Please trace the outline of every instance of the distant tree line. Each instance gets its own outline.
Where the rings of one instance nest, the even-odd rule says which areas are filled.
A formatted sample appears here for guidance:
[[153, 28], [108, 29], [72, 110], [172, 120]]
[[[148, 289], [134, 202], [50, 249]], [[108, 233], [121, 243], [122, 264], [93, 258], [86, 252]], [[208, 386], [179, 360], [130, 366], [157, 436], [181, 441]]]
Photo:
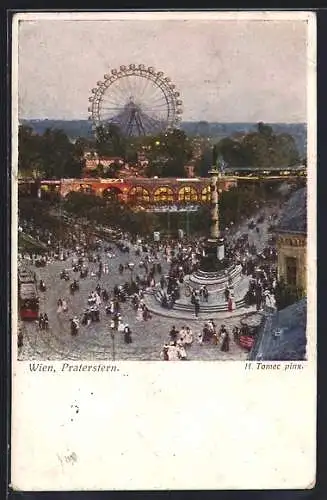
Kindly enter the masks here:
[[[271, 126], [265, 124], [262, 122], [258, 123], [256, 131], [242, 134], [234, 134], [234, 136], [222, 138], [215, 146], [215, 154], [222, 158], [227, 166], [232, 168], [243, 167], [252, 167], [262, 169], [266, 169], [274, 167], [281, 168], [302, 164], [306, 165], [306, 158], [302, 158], [299, 152], [294, 138], [291, 134], [283, 133], [276, 134]], [[210, 168], [215, 162], [211, 149], [207, 148], [203, 153], [202, 157], [196, 162], [196, 171], [199, 176], [207, 176]]]
[[73, 144], [62, 130], [52, 129], [46, 129], [42, 135], [34, 133], [33, 129], [25, 125], [20, 125], [19, 130], [18, 144], [19, 148], [18, 164], [19, 174], [25, 177], [56, 179], [63, 177], [71, 178], [80, 177], [84, 163], [81, 154], [81, 150], [78, 144]]
[[232, 167], [253, 167], [265, 169], [271, 167], [285, 167], [299, 164], [301, 160], [294, 138], [289, 134], [284, 133], [280, 134], [274, 134], [272, 127], [260, 122], [257, 127], [257, 131], [248, 133], [235, 138], [225, 138], [219, 141], [217, 145], [217, 149], [227, 164]]
[[[112, 177], [118, 175], [120, 166], [117, 162], [105, 169], [101, 164], [101, 157], [118, 157], [129, 163], [136, 165], [139, 153], [143, 153], [148, 162], [148, 166], [143, 173], [149, 177], [185, 177], [184, 167], [193, 157], [193, 139], [189, 137], [181, 130], [175, 130], [145, 137], [126, 137], [122, 135], [118, 127], [112, 123], [97, 127], [95, 135], [92, 139], [79, 138], [73, 143], [61, 129], [46, 129], [42, 135], [36, 134], [31, 127], [22, 124], [19, 129], [19, 171], [21, 175], [27, 176], [53, 178], [68, 177], [80, 177], [85, 163], [84, 155], [86, 151], [95, 153], [99, 158], [99, 167], [94, 173], [99, 176]], [[225, 162], [229, 167], [255, 167], [264, 169], [271, 167], [285, 167], [298, 164], [306, 159], [301, 159], [294, 139], [290, 134], [283, 133], [279, 134], [274, 133], [272, 127], [260, 122], [257, 127], [257, 131], [221, 139], [215, 146], [215, 151]], [[212, 145], [208, 141], [208, 145], [202, 146], [202, 156], [195, 161], [195, 174], [206, 177], [214, 161], [212, 150]]]

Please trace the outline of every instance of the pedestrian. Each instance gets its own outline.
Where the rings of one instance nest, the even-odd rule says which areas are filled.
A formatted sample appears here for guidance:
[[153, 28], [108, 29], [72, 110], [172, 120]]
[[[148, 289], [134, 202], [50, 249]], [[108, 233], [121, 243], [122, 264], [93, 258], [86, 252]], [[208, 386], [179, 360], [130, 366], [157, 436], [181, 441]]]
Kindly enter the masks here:
[[215, 345], [217, 346], [219, 342], [219, 337], [217, 333], [215, 331], [212, 336], [212, 341], [214, 346]]
[[229, 350], [229, 334], [226, 330], [222, 337], [221, 346], [220, 350], [224, 352], [228, 352]]
[[194, 305], [195, 315], [196, 318], [198, 318], [199, 310], [200, 312], [200, 306], [199, 299], [200, 298], [196, 297]]
[[174, 324], [173, 326], [169, 333], [170, 338], [172, 342], [176, 342], [178, 334], [178, 330], [176, 328]]
[[233, 337], [235, 343], [239, 343], [240, 331], [238, 327], [236, 326], [234, 326], [232, 331]]
[[165, 361], [169, 361], [169, 357], [168, 352], [169, 346], [166, 342], [163, 346], [162, 351], [161, 349], [160, 357]]
[[142, 321], [143, 319], [143, 310], [142, 305], [139, 305], [137, 309], [136, 317], [136, 321]]
[[132, 343], [132, 339], [131, 332], [130, 328], [128, 324], [125, 324], [124, 329], [124, 341], [127, 345], [128, 344]]
[[183, 343], [185, 342], [186, 328], [184, 325], [180, 330], [179, 333], [179, 341], [183, 342]]
[[180, 340], [178, 343], [177, 341], [177, 350], [178, 356], [180, 360], [186, 360], [187, 358], [187, 354], [184, 345]]
[[23, 334], [21, 330], [19, 330], [17, 339], [17, 343], [18, 349], [22, 348], [23, 346]]
[[232, 312], [235, 311], [236, 307], [236, 303], [234, 295], [234, 293], [231, 293], [230, 297], [231, 301], [231, 308]]
[[44, 327], [47, 331], [48, 330], [49, 322], [49, 321], [47, 313], [44, 313], [43, 318]]
[[39, 316], [38, 324], [40, 329], [43, 329], [44, 321], [42, 312]]
[[184, 344], [187, 346], [191, 346], [193, 342], [193, 333], [189, 326], [187, 326], [186, 329], [184, 337]]
[[62, 311], [63, 306], [63, 302], [61, 298], [59, 298], [57, 302], [57, 313], [61, 313]]

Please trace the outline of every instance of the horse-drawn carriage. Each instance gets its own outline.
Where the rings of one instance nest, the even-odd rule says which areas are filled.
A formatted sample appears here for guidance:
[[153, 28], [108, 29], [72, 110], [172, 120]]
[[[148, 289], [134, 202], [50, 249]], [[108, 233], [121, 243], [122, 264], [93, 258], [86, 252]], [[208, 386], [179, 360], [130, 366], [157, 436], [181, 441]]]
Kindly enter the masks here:
[[254, 345], [258, 333], [261, 325], [250, 325], [243, 320], [241, 320], [241, 325], [240, 329], [234, 331], [234, 340], [236, 340], [240, 346], [248, 351], [251, 351]]
[[41, 267], [45, 267], [46, 265], [46, 259], [44, 258], [40, 258], [35, 261], [35, 267], [39, 268]]
[[69, 271], [68, 269], [64, 269], [60, 274], [60, 279], [64, 279], [65, 281], [69, 281], [70, 277], [69, 276]]

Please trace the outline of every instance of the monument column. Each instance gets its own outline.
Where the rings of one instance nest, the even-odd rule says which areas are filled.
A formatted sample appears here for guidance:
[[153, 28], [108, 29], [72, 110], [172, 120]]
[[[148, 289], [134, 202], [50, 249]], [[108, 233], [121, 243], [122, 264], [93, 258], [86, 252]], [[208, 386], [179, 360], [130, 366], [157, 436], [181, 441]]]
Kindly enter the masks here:
[[211, 193], [211, 221], [210, 234], [210, 238], [215, 239], [219, 239], [219, 218], [218, 195], [218, 179], [219, 173], [214, 167], [209, 173], [211, 177], [210, 185]]
[[211, 190], [211, 217], [210, 240], [215, 243], [217, 254], [217, 258], [219, 261], [223, 260], [225, 256], [224, 251], [224, 240], [220, 237], [219, 222], [219, 187], [221, 175], [217, 168], [212, 168], [209, 172], [211, 179], [211, 184], [210, 182]]
[[209, 172], [210, 178], [210, 233], [204, 244], [203, 258], [200, 265], [201, 270], [208, 272], [216, 272], [221, 270], [229, 264], [225, 261], [224, 240], [220, 235], [219, 222], [219, 197], [220, 183], [222, 175], [218, 166], [218, 161], [217, 148], [214, 146], [213, 153], [213, 166]]

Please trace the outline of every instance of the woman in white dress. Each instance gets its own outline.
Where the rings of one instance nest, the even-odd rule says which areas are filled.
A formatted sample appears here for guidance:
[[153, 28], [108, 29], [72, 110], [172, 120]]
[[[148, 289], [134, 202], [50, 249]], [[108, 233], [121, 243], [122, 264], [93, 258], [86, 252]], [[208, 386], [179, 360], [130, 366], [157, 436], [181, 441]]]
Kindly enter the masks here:
[[119, 317], [118, 324], [118, 331], [120, 332], [124, 332], [125, 327], [125, 323], [123, 321], [121, 317]]
[[61, 313], [62, 311], [63, 303], [62, 299], [59, 298], [57, 304], [58, 308], [57, 309], [57, 313]]
[[184, 344], [185, 342], [186, 331], [186, 327], [184, 325], [179, 332], [178, 338], [180, 339], [178, 340]]
[[177, 345], [177, 354], [179, 359], [182, 360], [186, 360], [187, 358], [187, 354], [184, 346], [182, 342], [178, 342]]
[[179, 348], [176, 346], [175, 346], [173, 342], [169, 345], [168, 350], [168, 355], [169, 361], [177, 361], [180, 359], [179, 354]]
[[190, 346], [193, 342], [193, 333], [190, 327], [186, 327], [184, 338], [184, 342], [185, 346]]
[[62, 302], [62, 310], [63, 312], [67, 312], [68, 308], [68, 307], [67, 303], [65, 299], [63, 299]]
[[139, 306], [137, 310], [136, 316], [136, 320], [139, 321], [143, 321], [143, 308]]
[[115, 311], [115, 305], [113, 300], [111, 300], [110, 303], [110, 313], [113, 315]]

